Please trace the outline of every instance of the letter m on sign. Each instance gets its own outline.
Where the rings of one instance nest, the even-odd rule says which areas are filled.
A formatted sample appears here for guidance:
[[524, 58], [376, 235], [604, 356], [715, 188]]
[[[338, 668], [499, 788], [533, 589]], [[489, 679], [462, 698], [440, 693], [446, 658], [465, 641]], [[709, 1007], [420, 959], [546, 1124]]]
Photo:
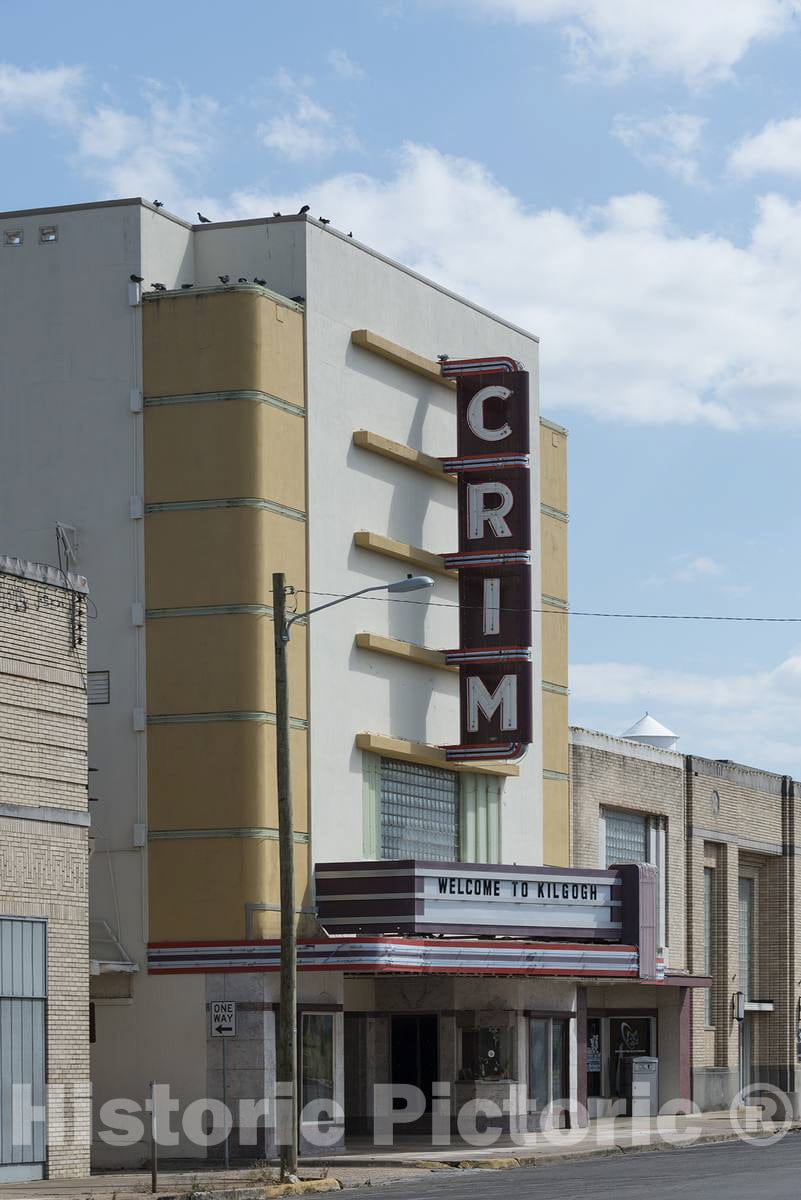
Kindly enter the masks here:
[[531, 742], [531, 663], [510, 663], [496, 664], [463, 664], [460, 669], [461, 738], [464, 745], [480, 745], [516, 741]]

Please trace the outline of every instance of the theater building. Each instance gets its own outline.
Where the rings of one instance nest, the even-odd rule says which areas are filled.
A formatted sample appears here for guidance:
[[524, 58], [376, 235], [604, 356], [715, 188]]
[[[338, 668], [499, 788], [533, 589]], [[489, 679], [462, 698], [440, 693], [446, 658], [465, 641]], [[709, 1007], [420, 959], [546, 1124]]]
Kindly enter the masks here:
[[[89, 660], [91, 748], [102, 782], [91, 876], [92, 916], [110, 948], [92, 982], [95, 1109], [117, 1096], [145, 1099], [150, 1079], [169, 1084], [183, 1106], [200, 1097], [258, 1098], [274, 1092], [279, 914], [271, 576], [283, 570], [299, 609], [415, 573], [433, 577], [430, 596], [364, 596], [294, 625], [289, 650], [299, 958], [301, 1100], [334, 1099], [345, 1113], [334, 1126], [333, 1147], [367, 1129], [372, 1082], [417, 1084], [430, 1107], [433, 1082], [446, 1081], [460, 1100], [522, 1095], [535, 1122], [548, 1098], [582, 1098], [588, 988], [627, 987], [636, 1008], [638, 989], [657, 985], [664, 967], [650, 912], [659, 872], [571, 861], [567, 703], [566, 434], [538, 413], [538, 338], [305, 215], [193, 226], [138, 199], [90, 205], [0, 214], [0, 278], [16, 302], [0, 330], [4, 368], [13, 380], [0, 463], [6, 496], [0, 542], [16, 554], [52, 558], [52, 513], [72, 529], [69, 565], [91, 576], [97, 613]], [[527, 373], [526, 443], [503, 468], [519, 472], [506, 494], [489, 475], [469, 493], [459, 432], [459, 394], [448, 361], [504, 358]], [[516, 537], [518, 609], [532, 620], [512, 638], [514, 666], [470, 684], [465, 669], [463, 562], [465, 517], [487, 535]], [[508, 610], [491, 578], [481, 592], [482, 634], [494, 637]], [[222, 1048], [208, 1017], [215, 1001], [237, 1002], [236, 1036]], [[473, 410], [473, 424], [496, 457], [505, 419], [489, 406]], [[109, 1147], [97, 1125], [94, 1150], [97, 1164], [141, 1162], [145, 1146]], [[181, 1133], [169, 1154], [197, 1158], [199, 1148]], [[260, 1134], [255, 1156], [271, 1152], [269, 1134]], [[497, 757], [475, 748], [495, 736]]]

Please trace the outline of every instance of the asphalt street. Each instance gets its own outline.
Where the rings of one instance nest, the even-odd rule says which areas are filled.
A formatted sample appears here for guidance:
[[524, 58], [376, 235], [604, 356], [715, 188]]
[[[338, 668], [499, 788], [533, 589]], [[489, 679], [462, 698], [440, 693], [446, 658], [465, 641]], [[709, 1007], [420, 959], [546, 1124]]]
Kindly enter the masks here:
[[705, 1200], [754, 1200], [798, 1200], [801, 1195], [801, 1134], [791, 1134], [772, 1146], [737, 1142], [683, 1149], [591, 1158], [581, 1161], [513, 1170], [434, 1173], [428, 1179], [410, 1184], [390, 1185], [380, 1190], [382, 1200], [505, 1200], [512, 1195], [517, 1200], [570, 1200], [592, 1196], [596, 1200], [653, 1200], [701, 1197]]

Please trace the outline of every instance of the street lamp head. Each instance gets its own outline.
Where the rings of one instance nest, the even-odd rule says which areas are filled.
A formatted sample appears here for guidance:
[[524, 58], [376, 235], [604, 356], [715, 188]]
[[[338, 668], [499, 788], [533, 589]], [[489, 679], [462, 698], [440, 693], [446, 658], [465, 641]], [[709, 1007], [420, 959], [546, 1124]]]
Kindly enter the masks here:
[[388, 585], [386, 590], [391, 593], [402, 593], [431, 588], [433, 587], [433, 581], [430, 577], [424, 576], [415, 576], [409, 575], [404, 579], [396, 581]]

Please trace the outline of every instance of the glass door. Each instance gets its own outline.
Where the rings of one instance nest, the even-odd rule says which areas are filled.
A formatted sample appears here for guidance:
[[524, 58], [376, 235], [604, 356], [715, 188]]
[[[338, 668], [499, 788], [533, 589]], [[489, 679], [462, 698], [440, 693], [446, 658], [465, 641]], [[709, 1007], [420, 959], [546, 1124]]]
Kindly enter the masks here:
[[529, 1111], [534, 1114], [549, 1115], [556, 1125], [563, 1127], [567, 1125], [570, 1096], [569, 1081], [569, 1028], [567, 1019], [557, 1018], [529, 1018]]

